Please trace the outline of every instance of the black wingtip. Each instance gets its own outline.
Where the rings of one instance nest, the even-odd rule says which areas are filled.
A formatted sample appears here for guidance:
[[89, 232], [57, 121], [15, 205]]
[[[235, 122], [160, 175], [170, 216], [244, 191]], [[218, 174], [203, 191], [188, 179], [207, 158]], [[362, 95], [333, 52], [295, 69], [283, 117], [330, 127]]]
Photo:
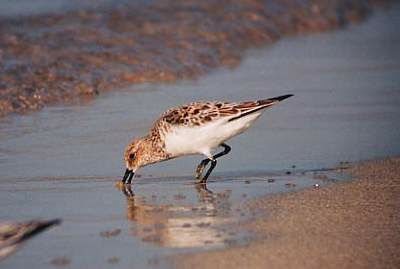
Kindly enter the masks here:
[[38, 221], [34, 220], [31, 222], [26, 224], [28, 227], [28, 231], [17, 241], [22, 241], [32, 237], [33, 236], [55, 225], [60, 225], [62, 221], [61, 219], [53, 219], [51, 220], [43, 220], [45, 221], [37, 220]]
[[293, 96], [293, 94], [286, 94], [288, 95], [284, 95], [276, 97], [271, 98], [268, 100], [277, 101], [281, 101]]

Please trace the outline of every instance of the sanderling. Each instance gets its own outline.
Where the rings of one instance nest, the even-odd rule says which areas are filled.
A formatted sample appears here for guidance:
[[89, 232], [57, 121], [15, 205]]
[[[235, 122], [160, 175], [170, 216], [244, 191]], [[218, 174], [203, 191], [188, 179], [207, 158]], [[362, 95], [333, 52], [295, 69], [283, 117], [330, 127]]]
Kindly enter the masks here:
[[[186, 155], [201, 154], [206, 156], [207, 158], [201, 161], [194, 174], [200, 183], [205, 183], [217, 163], [218, 158], [230, 152], [231, 148], [223, 142], [243, 132], [250, 127], [253, 122], [262, 114], [265, 109], [293, 95], [289, 94], [268, 99], [236, 103], [224, 102], [195, 102], [190, 104], [167, 110], [153, 125], [148, 135], [134, 140], [127, 146], [124, 155], [124, 159], [127, 167], [121, 183], [130, 184], [134, 175], [138, 168], [155, 163]], [[224, 150], [214, 155], [211, 152], [220, 145]], [[201, 179], [204, 168], [211, 162], [210, 168]]]
[[51, 220], [35, 220], [24, 222], [0, 222], [0, 261], [12, 253], [24, 242], [28, 239], [52, 226], [57, 225], [61, 223], [61, 219], [55, 219]]

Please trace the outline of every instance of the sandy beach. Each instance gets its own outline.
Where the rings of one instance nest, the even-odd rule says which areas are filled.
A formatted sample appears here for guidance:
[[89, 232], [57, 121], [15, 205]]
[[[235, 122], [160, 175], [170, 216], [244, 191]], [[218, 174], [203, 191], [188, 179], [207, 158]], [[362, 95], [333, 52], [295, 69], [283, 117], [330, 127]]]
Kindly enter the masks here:
[[398, 268], [400, 261], [398, 254], [400, 243], [400, 158], [391, 158], [377, 161], [370, 161], [356, 165], [347, 171], [357, 179], [336, 184], [325, 188], [315, 189], [263, 198], [256, 201], [250, 206], [262, 209], [265, 213], [265, 218], [252, 222], [248, 227], [258, 233], [262, 239], [247, 246], [212, 252], [179, 256], [174, 261], [177, 267], [182, 268]]

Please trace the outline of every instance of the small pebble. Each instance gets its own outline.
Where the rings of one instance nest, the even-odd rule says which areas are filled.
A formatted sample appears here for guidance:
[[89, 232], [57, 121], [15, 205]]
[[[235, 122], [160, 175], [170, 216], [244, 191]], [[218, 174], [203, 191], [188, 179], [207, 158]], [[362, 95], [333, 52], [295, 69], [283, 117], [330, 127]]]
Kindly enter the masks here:
[[220, 198], [229, 198], [230, 194], [230, 192], [226, 191], [225, 191], [221, 193], [217, 193], [217, 197]]
[[144, 242], [159, 242], [161, 241], [161, 237], [158, 235], [149, 235], [142, 238], [143, 243]]
[[156, 230], [160, 229], [164, 229], [165, 227], [165, 225], [161, 223], [156, 223], [154, 226], [154, 227]]
[[174, 199], [177, 200], [182, 200], [186, 199], [186, 196], [181, 194], [176, 194], [178, 195], [174, 195]]
[[105, 237], [107, 238], [116, 236], [120, 234], [121, 233], [121, 229], [112, 229], [114, 230], [104, 231], [100, 232], [100, 236]]
[[115, 264], [119, 262], [119, 258], [114, 256], [115, 257], [111, 257], [107, 259], [107, 262], [111, 264]]
[[245, 184], [250, 184], [251, 183], [248, 179], [247, 181], [246, 179]]
[[208, 222], [207, 223], [203, 222], [199, 223], [196, 225], [196, 226], [201, 228], [210, 226], [212, 224]]
[[65, 266], [71, 263], [71, 262], [68, 258], [64, 257], [56, 257], [58, 258], [54, 258], [50, 263], [55, 266]]
[[236, 240], [232, 239], [226, 239], [223, 241], [226, 245], [231, 246], [235, 244], [236, 244]]
[[286, 171], [286, 174], [289, 175], [291, 174], [291, 171]]
[[275, 182], [275, 179], [270, 178], [266, 181], [268, 181], [268, 183], [272, 183]]
[[160, 261], [159, 260], [159, 259], [155, 257], [156, 258], [152, 258], [148, 260], [148, 264], [154, 266], [152, 267], [157, 266], [158, 266]]
[[149, 227], [145, 227], [144, 229], [143, 227], [143, 232], [151, 232], [152, 230], [153, 229]]
[[313, 177], [315, 179], [325, 180], [328, 179], [328, 176], [324, 174], [314, 174]]

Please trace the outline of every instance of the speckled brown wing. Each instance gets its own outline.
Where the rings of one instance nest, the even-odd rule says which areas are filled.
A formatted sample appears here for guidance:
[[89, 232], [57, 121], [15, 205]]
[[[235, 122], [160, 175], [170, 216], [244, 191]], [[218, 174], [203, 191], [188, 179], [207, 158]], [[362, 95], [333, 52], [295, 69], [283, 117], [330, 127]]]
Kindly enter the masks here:
[[239, 111], [239, 113], [236, 113], [233, 117], [229, 118], [228, 122], [229, 121], [233, 121], [240, 118], [266, 108], [280, 101], [273, 99], [265, 99], [263, 100], [253, 101], [243, 102], [238, 104], [233, 107], [234, 109]]
[[194, 126], [199, 126], [212, 121], [219, 119], [226, 116], [230, 122], [231, 121], [270, 106], [282, 100], [291, 96], [292, 95], [286, 95], [273, 98], [254, 101], [250, 101], [237, 103], [223, 102], [196, 102], [186, 105], [170, 109], [163, 113], [158, 121], [153, 125], [159, 128], [164, 125], [177, 125], [189, 127]]
[[222, 116], [220, 109], [229, 105], [229, 103], [219, 102], [198, 102], [192, 103], [179, 107], [170, 109], [162, 115], [160, 120], [172, 125], [178, 125], [190, 127], [191, 126], [199, 126], [206, 123], [217, 119]]
[[226, 102], [199, 102], [193, 103], [179, 107], [170, 109], [161, 116], [160, 120], [166, 123], [173, 125], [178, 125], [190, 127], [191, 126], [199, 126], [212, 121], [225, 117], [239, 116], [241, 114], [254, 109], [258, 107], [264, 105], [257, 102], [230, 103]]

